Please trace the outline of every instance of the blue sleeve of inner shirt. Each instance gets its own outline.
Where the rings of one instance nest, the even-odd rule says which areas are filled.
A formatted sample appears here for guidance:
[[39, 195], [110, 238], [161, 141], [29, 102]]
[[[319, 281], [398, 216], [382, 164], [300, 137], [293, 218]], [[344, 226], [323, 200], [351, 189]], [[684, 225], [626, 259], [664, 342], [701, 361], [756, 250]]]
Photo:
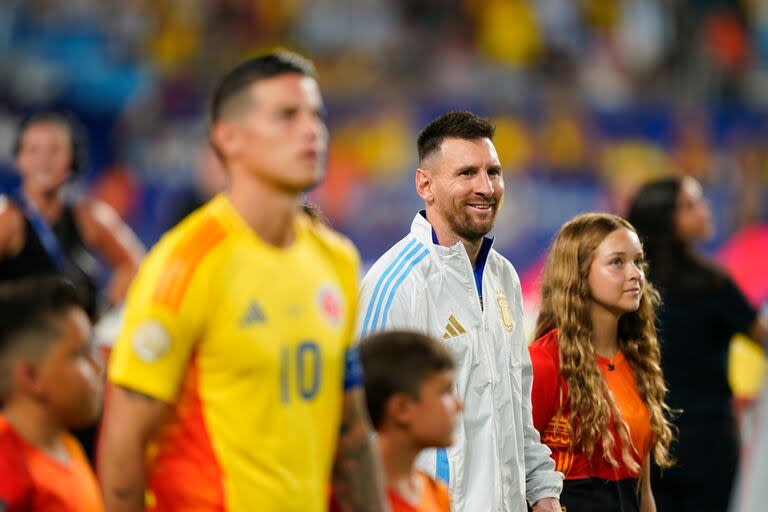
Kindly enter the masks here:
[[357, 346], [348, 348], [345, 354], [345, 361], [344, 374], [343, 389], [345, 391], [359, 387], [363, 385], [363, 374], [361, 362], [360, 362], [358, 349]]

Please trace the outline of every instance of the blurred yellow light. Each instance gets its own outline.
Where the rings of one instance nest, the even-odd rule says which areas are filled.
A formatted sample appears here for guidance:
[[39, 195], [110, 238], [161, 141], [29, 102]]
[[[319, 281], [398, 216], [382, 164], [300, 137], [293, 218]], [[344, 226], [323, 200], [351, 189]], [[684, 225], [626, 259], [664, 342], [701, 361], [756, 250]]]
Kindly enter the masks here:
[[728, 364], [728, 380], [734, 395], [741, 399], [754, 399], [759, 394], [766, 370], [765, 354], [762, 348], [750, 339], [742, 335], [737, 335], [732, 338], [729, 349]]

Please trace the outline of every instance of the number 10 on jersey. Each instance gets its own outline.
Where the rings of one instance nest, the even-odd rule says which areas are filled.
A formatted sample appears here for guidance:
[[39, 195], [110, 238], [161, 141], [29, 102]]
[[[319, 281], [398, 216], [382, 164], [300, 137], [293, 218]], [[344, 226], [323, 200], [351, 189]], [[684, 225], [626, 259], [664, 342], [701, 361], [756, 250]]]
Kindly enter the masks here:
[[294, 347], [282, 346], [280, 356], [280, 387], [281, 401], [286, 404], [290, 403], [295, 399], [310, 401], [315, 397], [319, 389], [321, 380], [321, 355], [319, 346], [311, 341], [303, 341]]

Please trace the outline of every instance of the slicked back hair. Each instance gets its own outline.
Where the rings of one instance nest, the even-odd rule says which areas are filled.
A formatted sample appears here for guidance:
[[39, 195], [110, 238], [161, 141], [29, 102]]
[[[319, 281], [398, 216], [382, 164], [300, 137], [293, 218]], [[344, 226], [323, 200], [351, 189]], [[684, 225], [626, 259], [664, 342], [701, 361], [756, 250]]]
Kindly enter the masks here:
[[407, 331], [389, 331], [375, 334], [362, 340], [360, 344], [360, 357], [362, 362], [367, 405], [369, 414], [374, 427], [379, 428], [383, 424], [387, 401], [396, 393], [404, 393], [418, 400], [420, 387], [425, 380], [438, 372], [455, 369], [455, 362], [449, 349], [435, 339], [419, 333]]
[[314, 65], [307, 59], [295, 53], [285, 50], [277, 50], [270, 53], [251, 58], [239, 64], [226, 73], [215, 88], [210, 101], [210, 121], [212, 125], [236, 109], [242, 96], [253, 83], [285, 74], [295, 73], [311, 77], [316, 77]]
[[421, 163], [432, 154], [440, 149], [442, 143], [445, 138], [456, 138], [470, 140], [485, 138], [492, 139], [496, 129], [488, 120], [468, 111], [452, 111], [439, 116], [422, 129], [417, 140], [419, 162]]

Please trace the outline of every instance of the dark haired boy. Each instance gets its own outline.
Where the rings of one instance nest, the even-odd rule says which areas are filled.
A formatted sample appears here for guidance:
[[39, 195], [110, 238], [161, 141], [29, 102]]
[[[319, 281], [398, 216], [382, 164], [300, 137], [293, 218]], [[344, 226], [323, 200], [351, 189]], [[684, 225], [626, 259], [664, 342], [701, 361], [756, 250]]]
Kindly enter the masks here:
[[94, 356], [91, 338], [91, 326], [79, 296], [72, 285], [56, 277], [42, 277], [0, 285], [0, 403], [4, 404], [0, 418], [0, 511], [73, 512], [96, 512], [102, 510], [101, 497], [95, 477], [79, 444], [66, 429], [87, 427], [97, 419], [101, 406], [101, 369]]
[[[360, 357], [363, 365], [366, 399], [369, 414], [377, 432], [379, 451], [384, 469], [391, 512], [449, 512], [450, 500], [447, 487], [416, 468], [414, 463], [418, 454], [425, 448], [445, 448], [452, 444], [454, 430], [462, 405], [455, 391], [455, 364], [449, 349], [430, 337], [411, 331], [391, 331], [366, 338], [360, 343]], [[339, 512], [339, 506], [331, 500], [331, 512]]]
[[453, 444], [453, 431], [463, 405], [455, 391], [455, 364], [449, 349], [430, 337], [413, 332], [401, 331], [391, 331], [371, 336], [361, 343], [360, 352], [363, 365], [367, 407], [378, 436], [379, 448], [387, 483], [390, 503], [393, 512], [433, 512], [450, 510], [450, 500], [446, 486], [415, 468], [414, 463], [418, 454], [425, 448], [445, 448]]

